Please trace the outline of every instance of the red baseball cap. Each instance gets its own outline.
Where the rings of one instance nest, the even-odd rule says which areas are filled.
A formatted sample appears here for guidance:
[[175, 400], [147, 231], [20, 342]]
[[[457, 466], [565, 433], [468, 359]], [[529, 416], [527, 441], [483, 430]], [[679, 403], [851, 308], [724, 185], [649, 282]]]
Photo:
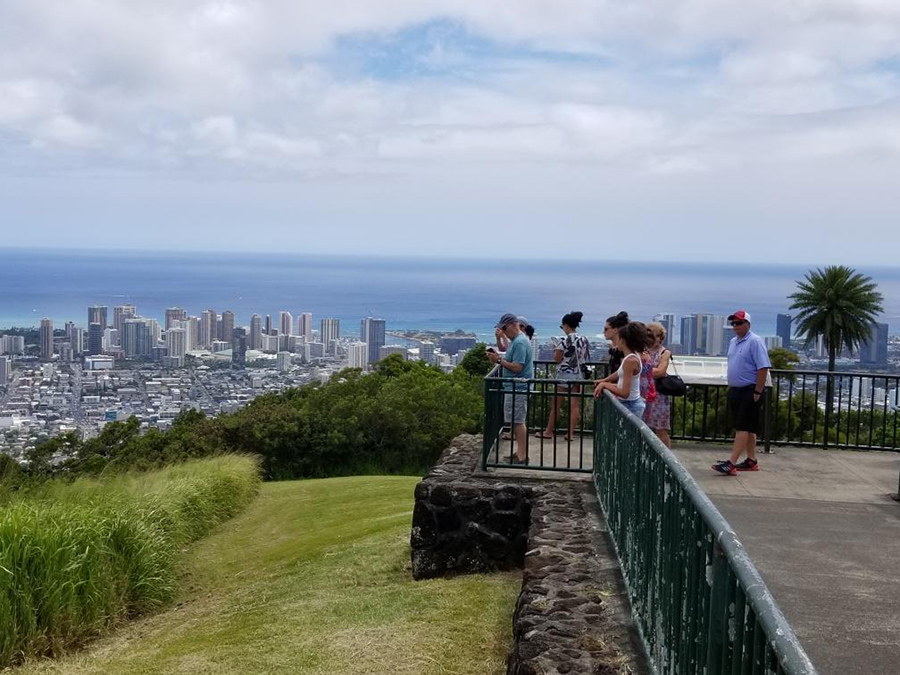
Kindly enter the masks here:
[[748, 323], [752, 323], [750, 314], [744, 310], [738, 310], [727, 317], [727, 321], [736, 321], [734, 320], [744, 321]]

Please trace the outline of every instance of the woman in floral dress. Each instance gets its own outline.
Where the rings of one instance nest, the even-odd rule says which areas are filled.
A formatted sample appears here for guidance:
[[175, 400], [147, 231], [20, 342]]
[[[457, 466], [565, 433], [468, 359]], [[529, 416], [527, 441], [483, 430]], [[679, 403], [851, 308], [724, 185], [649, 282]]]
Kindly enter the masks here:
[[[670, 411], [670, 397], [657, 392], [655, 398], [647, 403], [643, 416], [643, 420], [654, 432], [667, 447], [671, 447], [671, 440], [669, 434], [671, 424]], [[653, 369], [652, 375], [654, 379], [662, 377], [666, 375], [671, 355], [671, 351], [664, 347], [666, 332], [662, 324], [654, 322], [646, 326], [652, 343], [644, 355]]]

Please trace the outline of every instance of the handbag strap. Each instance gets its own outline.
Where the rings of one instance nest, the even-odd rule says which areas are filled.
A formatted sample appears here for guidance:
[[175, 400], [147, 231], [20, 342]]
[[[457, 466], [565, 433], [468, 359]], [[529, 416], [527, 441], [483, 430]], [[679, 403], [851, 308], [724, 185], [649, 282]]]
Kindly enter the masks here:
[[670, 353], [670, 363], [672, 366], [676, 376], [680, 377], [680, 376], [677, 370], [677, 365], [676, 367], [674, 356], [669, 349], [665, 349], [663, 353], [667, 351]]

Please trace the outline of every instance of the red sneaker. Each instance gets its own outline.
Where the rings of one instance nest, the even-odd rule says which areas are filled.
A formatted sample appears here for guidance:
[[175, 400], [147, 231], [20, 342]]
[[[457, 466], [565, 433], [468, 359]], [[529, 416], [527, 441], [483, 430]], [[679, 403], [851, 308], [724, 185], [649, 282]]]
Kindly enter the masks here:
[[735, 476], [737, 475], [737, 470], [733, 464], [728, 460], [723, 460], [713, 465], [711, 468], [715, 471], [724, 475]]
[[760, 471], [758, 461], [747, 458], [734, 466], [737, 471]]

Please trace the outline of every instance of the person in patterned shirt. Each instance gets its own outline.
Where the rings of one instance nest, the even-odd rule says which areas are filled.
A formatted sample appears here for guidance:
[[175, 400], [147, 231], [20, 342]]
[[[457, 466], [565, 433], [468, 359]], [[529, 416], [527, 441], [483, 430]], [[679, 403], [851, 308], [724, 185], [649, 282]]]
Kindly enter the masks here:
[[[581, 394], [582, 386], [574, 382], [590, 379], [586, 364], [590, 361], [590, 349], [588, 339], [576, 332], [583, 318], [583, 312], [573, 311], [563, 316], [560, 327], [564, 334], [560, 339], [555, 340], [554, 359], [557, 363], [556, 380], [561, 381], [556, 387], [557, 395], [551, 398], [549, 418], [545, 429], [535, 435], [541, 438], [552, 438], [562, 405], [568, 393]], [[570, 398], [569, 430], [566, 439], [571, 442], [574, 437], [574, 431], [578, 423], [580, 412], [580, 396]]]

